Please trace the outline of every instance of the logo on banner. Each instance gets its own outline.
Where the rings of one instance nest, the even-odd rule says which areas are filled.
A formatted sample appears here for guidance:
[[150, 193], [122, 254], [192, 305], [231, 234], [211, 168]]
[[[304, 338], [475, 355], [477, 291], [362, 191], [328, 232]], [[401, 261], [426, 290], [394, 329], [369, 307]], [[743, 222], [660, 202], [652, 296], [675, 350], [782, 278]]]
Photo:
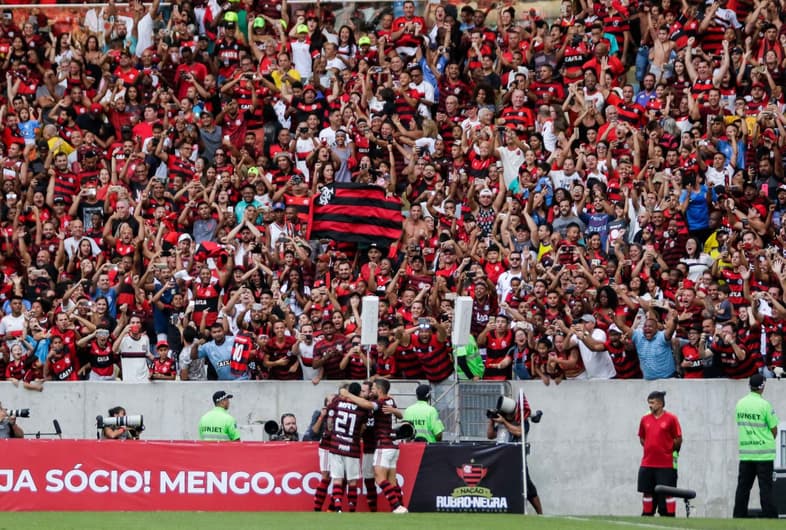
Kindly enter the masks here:
[[456, 469], [456, 473], [465, 484], [454, 489], [450, 496], [436, 496], [436, 511], [464, 511], [487, 512], [508, 512], [508, 499], [504, 496], [495, 496], [490, 488], [479, 486], [490, 470], [485, 466], [477, 464], [473, 460]]

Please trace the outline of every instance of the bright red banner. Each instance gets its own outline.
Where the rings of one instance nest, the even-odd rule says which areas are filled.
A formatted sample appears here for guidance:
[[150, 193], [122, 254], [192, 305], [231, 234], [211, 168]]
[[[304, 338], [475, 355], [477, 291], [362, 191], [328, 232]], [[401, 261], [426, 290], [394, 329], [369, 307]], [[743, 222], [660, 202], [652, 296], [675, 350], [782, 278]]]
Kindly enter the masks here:
[[[0, 465], [0, 511], [312, 511], [314, 490], [320, 481], [316, 443], [300, 442], [250, 442], [226, 443], [60, 440], [0, 440], [0, 451], [8, 457]], [[422, 443], [402, 443], [398, 471], [406, 503], [410, 498], [425, 447]], [[380, 510], [389, 509], [380, 495]], [[359, 510], [366, 511], [365, 499], [361, 498]]]

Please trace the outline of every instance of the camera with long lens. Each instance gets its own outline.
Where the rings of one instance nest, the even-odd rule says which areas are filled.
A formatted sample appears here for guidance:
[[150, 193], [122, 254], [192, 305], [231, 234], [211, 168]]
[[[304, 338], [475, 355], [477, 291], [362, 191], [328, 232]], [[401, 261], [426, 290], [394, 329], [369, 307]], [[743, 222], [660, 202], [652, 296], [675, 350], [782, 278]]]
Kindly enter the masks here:
[[21, 409], [6, 409], [6, 412], [9, 417], [24, 418], [30, 418], [30, 408], [23, 408]]
[[[516, 404], [515, 400], [504, 396], [500, 396], [497, 401], [496, 408], [486, 410], [486, 416], [488, 419], [492, 419], [499, 415], [500, 416], [511, 416], [515, 413]], [[543, 415], [542, 410], [537, 410], [528, 419], [533, 423], [539, 423]]]
[[280, 433], [279, 424], [274, 420], [269, 420], [265, 422], [263, 427], [265, 432], [268, 436], [269, 441], [279, 441], [283, 439]]
[[412, 424], [407, 422], [403, 422], [393, 429], [393, 439], [399, 441], [409, 441], [415, 439], [415, 430]]
[[516, 401], [506, 396], [500, 396], [497, 401], [495, 409], [486, 409], [486, 416], [488, 419], [492, 419], [498, 416], [507, 416], [512, 415], [515, 411], [516, 405]]
[[143, 415], [131, 415], [112, 417], [104, 417], [100, 415], [96, 417], [97, 428], [102, 429], [106, 427], [124, 427], [140, 431], [144, 430]]

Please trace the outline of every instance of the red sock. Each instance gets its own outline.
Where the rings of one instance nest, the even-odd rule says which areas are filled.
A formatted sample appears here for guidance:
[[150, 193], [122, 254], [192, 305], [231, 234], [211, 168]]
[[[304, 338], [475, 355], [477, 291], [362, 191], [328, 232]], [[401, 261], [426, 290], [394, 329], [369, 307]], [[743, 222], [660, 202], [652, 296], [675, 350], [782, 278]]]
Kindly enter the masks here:
[[330, 484], [330, 478], [322, 478], [316, 490], [314, 498], [314, 511], [321, 511], [324, 504], [325, 499], [327, 495], [327, 490]]
[[401, 489], [397, 482], [396, 481], [393, 485], [399, 504], [403, 504], [403, 494]]
[[648, 516], [654, 515], [655, 511], [655, 507], [653, 502], [653, 498], [650, 496], [644, 495], [642, 499], [643, 510], [641, 515]]
[[332, 490], [332, 502], [334, 511], [339, 511], [342, 509], [343, 499], [343, 484], [334, 482]]
[[364, 484], [366, 488], [366, 496], [369, 508], [371, 512], [377, 512], [377, 493], [376, 484], [374, 479], [364, 479]]
[[358, 495], [358, 489], [356, 485], [349, 485], [347, 493], [348, 507], [350, 512], [355, 512], [356, 510]]
[[672, 517], [676, 516], [676, 510], [677, 502], [676, 498], [672, 497], [667, 497], [665, 501], [666, 509], [666, 515]]
[[395, 490], [395, 486], [392, 485], [386, 480], [383, 481], [378, 484], [382, 489], [392, 509], [394, 509], [401, 505], [401, 504]]

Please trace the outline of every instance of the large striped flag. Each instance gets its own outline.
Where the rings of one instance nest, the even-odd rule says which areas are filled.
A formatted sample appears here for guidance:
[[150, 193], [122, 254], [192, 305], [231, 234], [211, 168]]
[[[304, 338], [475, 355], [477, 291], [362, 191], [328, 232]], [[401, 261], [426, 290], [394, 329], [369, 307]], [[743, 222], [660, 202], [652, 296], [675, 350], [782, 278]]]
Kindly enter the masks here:
[[393, 197], [387, 197], [385, 189], [379, 186], [353, 183], [333, 183], [322, 188], [321, 193], [313, 197], [309, 214], [308, 233], [307, 238], [311, 240], [322, 239], [365, 244], [376, 243], [380, 245], [389, 246], [401, 237], [403, 218], [400, 199]]

